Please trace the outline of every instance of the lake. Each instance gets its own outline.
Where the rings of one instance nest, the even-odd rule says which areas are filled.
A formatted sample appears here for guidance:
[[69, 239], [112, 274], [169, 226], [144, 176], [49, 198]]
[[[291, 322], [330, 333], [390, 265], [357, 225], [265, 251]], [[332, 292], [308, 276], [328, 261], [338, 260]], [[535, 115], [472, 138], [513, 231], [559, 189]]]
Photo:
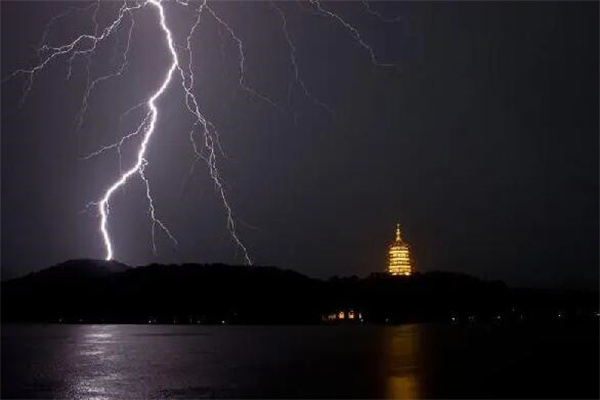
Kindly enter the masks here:
[[2, 328], [1, 367], [1, 398], [80, 398], [93, 399], [128, 398], [414, 398], [536, 398], [598, 398], [598, 327], [526, 327], [431, 325], [416, 324], [395, 326], [340, 325], [334, 326], [255, 326], [145, 325], [31, 325], [3, 324]]

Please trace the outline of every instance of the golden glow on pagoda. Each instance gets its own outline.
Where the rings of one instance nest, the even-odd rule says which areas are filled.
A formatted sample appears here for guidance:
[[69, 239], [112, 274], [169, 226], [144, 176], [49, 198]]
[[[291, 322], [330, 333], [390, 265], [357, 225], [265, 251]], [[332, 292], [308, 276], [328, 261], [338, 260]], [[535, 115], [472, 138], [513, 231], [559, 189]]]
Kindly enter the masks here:
[[408, 244], [402, 241], [399, 225], [397, 223], [396, 232], [396, 237], [394, 242], [390, 246], [388, 254], [389, 254], [388, 265], [387, 272], [391, 275], [399, 275], [410, 276], [413, 272], [412, 262], [410, 256], [410, 250]]

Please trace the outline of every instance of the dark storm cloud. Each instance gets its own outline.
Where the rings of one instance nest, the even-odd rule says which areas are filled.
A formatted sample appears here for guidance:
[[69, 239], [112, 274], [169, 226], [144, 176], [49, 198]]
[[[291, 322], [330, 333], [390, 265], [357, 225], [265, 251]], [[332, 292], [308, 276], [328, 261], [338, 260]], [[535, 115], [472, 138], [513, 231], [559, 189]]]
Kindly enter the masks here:
[[[223, 147], [229, 158], [222, 160], [222, 170], [242, 235], [256, 263], [290, 267], [313, 276], [364, 274], [384, 269], [386, 248], [398, 220], [414, 250], [418, 270], [452, 270], [522, 284], [569, 284], [597, 286], [598, 280], [598, 4], [593, 2], [433, 2], [389, 2], [372, 5], [386, 15], [403, 17], [401, 23], [385, 24], [365, 12], [360, 2], [329, 4], [357, 26], [382, 60], [398, 63], [400, 71], [373, 68], [365, 52], [345, 30], [294, 2], [283, 2], [303, 79], [316, 98], [334, 109], [334, 118], [295, 88], [288, 108], [287, 89], [293, 73], [277, 13], [264, 2], [215, 4], [246, 44], [247, 83], [280, 102], [283, 112], [238, 89], [235, 44], [207, 17], [202, 24], [195, 41], [198, 91], [203, 105], [220, 129]], [[119, 126], [119, 115], [153, 89], [169, 62], [152, 11], [143, 11], [134, 32], [130, 66], [123, 77], [102, 87], [93, 96], [83, 130], [75, 133], [75, 119], [84, 86], [83, 62], [78, 60], [73, 78], [67, 83], [65, 62], [56, 62], [38, 77], [23, 109], [17, 107], [22, 81], [16, 80], [2, 85], [2, 277], [19, 275], [69, 258], [103, 256], [95, 215], [79, 213], [88, 201], [97, 199], [118, 172], [116, 153], [85, 162], [80, 157], [110, 142], [135, 124], [134, 114]], [[111, 218], [117, 258], [128, 263], [234, 261], [235, 250], [226, 231], [223, 211], [202, 163], [193, 177], [185, 179], [193, 157], [188, 142], [189, 118], [182, 110], [182, 95], [176, 86], [160, 101], [161, 117], [149, 153], [148, 172], [160, 214], [181, 242], [177, 250], [161, 237], [158, 256], [152, 255], [142, 187], [138, 181], [115, 197]], [[31, 63], [46, 21], [69, 5], [61, 2], [4, 2], [2, 16], [2, 75]], [[81, 14], [53, 30], [51, 39], [59, 43], [90, 27]], [[95, 73], [102, 73], [114, 63], [113, 43], [99, 55]], [[181, 36], [191, 17], [171, 10]]]

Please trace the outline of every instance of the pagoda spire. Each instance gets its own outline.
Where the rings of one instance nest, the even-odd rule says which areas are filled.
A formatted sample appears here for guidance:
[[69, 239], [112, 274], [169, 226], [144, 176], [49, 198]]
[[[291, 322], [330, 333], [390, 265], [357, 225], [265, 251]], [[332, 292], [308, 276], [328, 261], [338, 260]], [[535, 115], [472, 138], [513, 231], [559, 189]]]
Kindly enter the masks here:
[[413, 263], [411, 258], [409, 245], [402, 240], [400, 226], [398, 222], [396, 225], [395, 239], [389, 247], [388, 254], [388, 265], [387, 270], [388, 274], [393, 275], [409, 276], [413, 274]]

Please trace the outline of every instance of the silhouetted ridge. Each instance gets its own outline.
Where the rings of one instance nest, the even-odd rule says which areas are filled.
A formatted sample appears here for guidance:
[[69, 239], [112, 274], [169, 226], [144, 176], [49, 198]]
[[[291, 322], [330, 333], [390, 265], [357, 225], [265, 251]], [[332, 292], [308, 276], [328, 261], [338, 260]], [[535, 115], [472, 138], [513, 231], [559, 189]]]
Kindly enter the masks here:
[[24, 277], [2, 283], [2, 321], [154, 323], [310, 324], [334, 320], [336, 315], [353, 315], [354, 322], [393, 323], [405, 322], [494, 320], [515, 321], [525, 318], [553, 319], [574, 316], [592, 316], [597, 310], [598, 292], [575, 292], [510, 289], [501, 281], [485, 281], [467, 275], [445, 272], [418, 273], [408, 277], [374, 274], [365, 278], [351, 277], [343, 278], [335, 277], [325, 281], [307, 277], [297, 272], [273, 267], [252, 267], [217, 264], [150, 265], [131, 268], [121, 263], [92, 260], [72, 260]]
[[16, 279], [63, 279], [86, 278], [97, 278], [106, 276], [115, 273], [119, 273], [127, 271], [130, 267], [125, 264], [113, 260], [109, 261], [89, 259], [77, 259], [73, 260], [69, 260], [43, 270], [31, 273], [25, 277]]

